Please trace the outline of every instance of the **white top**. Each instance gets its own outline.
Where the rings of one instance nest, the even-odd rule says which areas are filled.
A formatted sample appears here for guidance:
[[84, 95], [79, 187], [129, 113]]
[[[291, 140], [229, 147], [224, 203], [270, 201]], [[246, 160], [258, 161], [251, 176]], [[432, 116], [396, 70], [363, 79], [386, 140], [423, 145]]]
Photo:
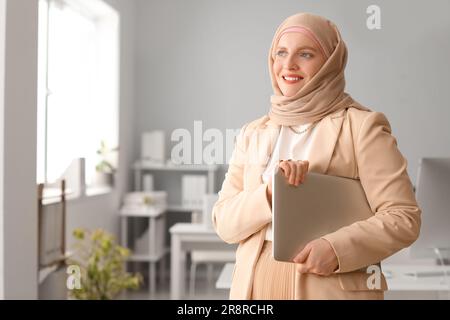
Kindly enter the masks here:
[[[289, 159], [296, 160], [309, 160], [309, 154], [312, 142], [314, 138], [316, 125], [314, 127], [300, 134], [294, 132], [287, 126], [282, 126], [270, 160], [265, 171], [263, 172], [262, 177], [264, 184], [268, 182], [270, 177], [273, 173], [275, 165], [281, 160], [285, 160]], [[303, 125], [293, 126], [294, 131], [301, 132], [312, 124], [308, 123]], [[270, 223], [266, 233], [266, 240], [272, 241], [272, 223]]]

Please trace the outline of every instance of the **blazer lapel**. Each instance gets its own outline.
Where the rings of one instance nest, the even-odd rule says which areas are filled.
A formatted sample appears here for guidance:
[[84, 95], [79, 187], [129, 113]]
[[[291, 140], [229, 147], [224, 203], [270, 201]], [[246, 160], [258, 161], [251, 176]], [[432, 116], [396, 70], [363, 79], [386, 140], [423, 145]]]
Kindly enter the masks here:
[[327, 172], [336, 144], [343, 123], [345, 110], [341, 110], [324, 118], [318, 125], [316, 135], [312, 143], [309, 156], [309, 171], [324, 174]]
[[[315, 136], [311, 146], [309, 157], [309, 171], [325, 174], [328, 169], [344, 119], [345, 109], [344, 109], [327, 116], [320, 121], [315, 129]], [[261, 173], [264, 171], [264, 167], [268, 164], [278, 138], [281, 127], [269, 119], [266, 123], [267, 130], [267, 134], [262, 137], [261, 145], [266, 153], [265, 164], [261, 169]], [[258, 174], [261, 182], [262, 182], [261, 174]]]

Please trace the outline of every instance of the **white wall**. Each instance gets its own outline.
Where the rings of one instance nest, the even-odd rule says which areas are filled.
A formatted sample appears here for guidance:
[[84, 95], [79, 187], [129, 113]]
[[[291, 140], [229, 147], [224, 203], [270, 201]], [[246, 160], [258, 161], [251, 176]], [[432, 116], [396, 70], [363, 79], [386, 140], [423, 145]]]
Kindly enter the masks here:
[[3, 129], [3, 148], [1, 152], [3, 159], [3, 179], [2, 183], [3, 195], [3, 223], [1, 233], [3, 237], [3, 297], [7, 299], [33, 299], [37, 297], [37, 202], [36, 173], [36, 130], [37, 74], [37, 0], [6, 0], [5, 71]]
[[4, 125], [3, 127], [4, 119], [4, 78], [5, 74], [4, 70], [5, 64], [4, 58], [5, 54], [5, 28], [6, 6], [6, 0], [0, 0], [0, 300], [4, 298], [4, 252], [3, 248], [4, 244], [3, 233], [4, 206], [3, 199], [4, 171], [3, 151], [4, 149]]

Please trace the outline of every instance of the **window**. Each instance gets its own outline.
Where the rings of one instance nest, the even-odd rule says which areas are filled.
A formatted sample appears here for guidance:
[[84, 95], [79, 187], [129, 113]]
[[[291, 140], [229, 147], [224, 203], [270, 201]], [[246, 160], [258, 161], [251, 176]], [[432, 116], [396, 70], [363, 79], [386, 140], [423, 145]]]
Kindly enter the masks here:
[[[119, 20], [117, 12], [100, 0], [39, 0], [39, 63], [37, 165], [37, 183], [52, 183], [61, 176], [75, 158], [85, 158], [86, 180], [87, 185], [93, 183], [96, 171], [96, 166], [100, 161], [97, 151], [103, 142], [111, 148], [118, 147], [119, 63]], [[108, 160], [117, 168], [117, 153], [111, 155]]]

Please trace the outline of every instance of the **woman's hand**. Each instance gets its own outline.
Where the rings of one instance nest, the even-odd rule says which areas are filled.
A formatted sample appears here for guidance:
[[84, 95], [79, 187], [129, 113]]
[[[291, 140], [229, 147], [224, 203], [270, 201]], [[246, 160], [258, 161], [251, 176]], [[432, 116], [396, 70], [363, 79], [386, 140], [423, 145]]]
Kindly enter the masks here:
[[[287, 180], [289, 184], [297, 186], [301, 183], [304, 183], [309, 166], [309, 161], [305, 160], [294, 160], [291, 159], [287, 160], [280, 160], [278, 164]], [[270, 177], [268, 182], [267, 193], [266, 191], [267, 198], [270, 204], [272, 201], [272, 177]]]
[[333, 273], [339, 267], [339, 263], [336, 255], [331, 245], [327, 240], [323, 239], [317, 239], [308, 243], [301, 251], [293, 260], [293, 262], [301, 264], [297, 270], [301, 273], [312, 273], [323, 276], [327, 276]]

